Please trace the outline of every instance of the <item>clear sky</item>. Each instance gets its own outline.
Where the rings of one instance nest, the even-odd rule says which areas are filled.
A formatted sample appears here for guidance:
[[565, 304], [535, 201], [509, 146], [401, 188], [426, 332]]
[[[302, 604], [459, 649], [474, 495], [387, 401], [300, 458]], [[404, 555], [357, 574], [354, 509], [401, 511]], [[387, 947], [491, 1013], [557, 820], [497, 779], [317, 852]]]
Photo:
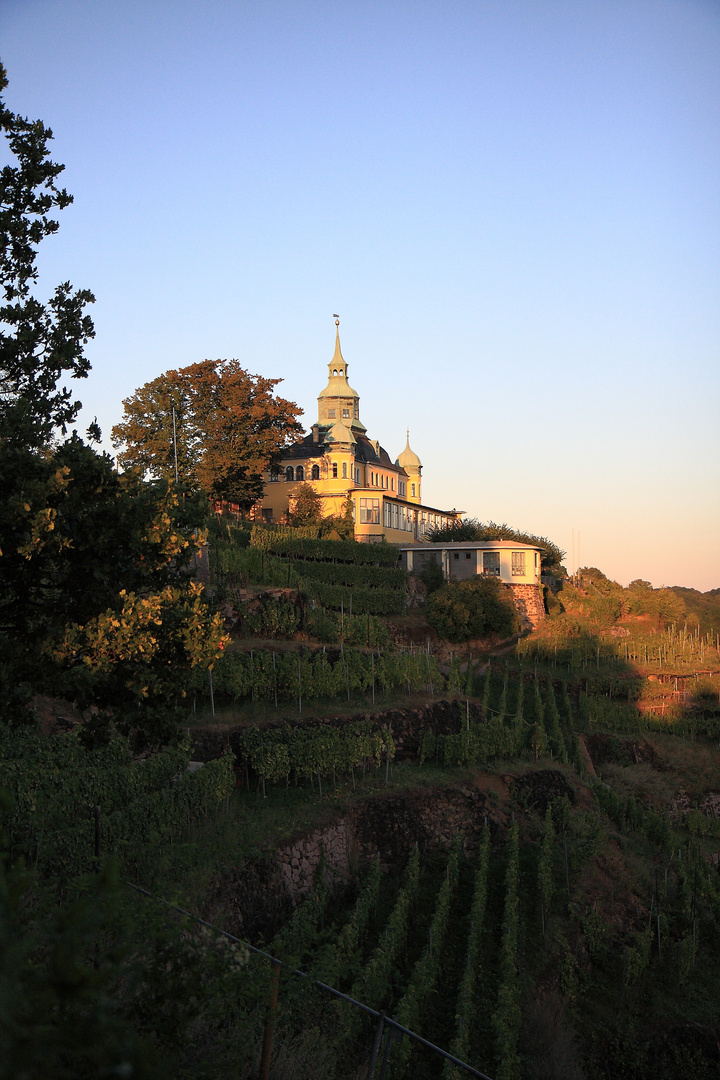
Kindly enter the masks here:
[[706, 590], [720, 586], [720, 3], [712, 0], [225, 0], [5, 0], [0, 6], [0, 55], [11, 79], [5, 98], [12, 109], [51, 125], [74, 205], [62, 214], [60, 232], [41, 246], [41, 296], [63, 279], [95, 291], [92, 375], [75, 389], [85, 406], [82, 427], [96, 414], [107, 438], [122, 414], [122, 399], [161, 372], [208, 358], [236, 357], [253, 373], [284, 379], [278, 392], [300, 404], [310, 425], [333, 351], [333, 312], [340, 313], [343, 350], [368, 431], [395, 458], [405, 445], [405, 428], [424, 465], [424, 501], [548, 536], [571, 553], [573, 533], [580, 538], [580, 564], [597, 566], [623, 584], [636, 577]]

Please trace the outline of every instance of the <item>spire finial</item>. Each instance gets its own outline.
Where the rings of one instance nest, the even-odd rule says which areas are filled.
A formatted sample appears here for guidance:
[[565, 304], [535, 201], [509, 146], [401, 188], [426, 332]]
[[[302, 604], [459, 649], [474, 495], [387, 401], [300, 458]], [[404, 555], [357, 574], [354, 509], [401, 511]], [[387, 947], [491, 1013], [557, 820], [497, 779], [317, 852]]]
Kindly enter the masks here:
[[[336, 327], [336, 338], [334, 355], [330, 365], [331, 372], [338, 373], [338, 370], [332, 366], [341, 363], [345, 366], [345, 375], [347, 366], [342, 356], [339, 338], [339, 315], [335, 314], [333, 316]], [[340, 368], [340, 374], [343, 374], [342, 370]]]

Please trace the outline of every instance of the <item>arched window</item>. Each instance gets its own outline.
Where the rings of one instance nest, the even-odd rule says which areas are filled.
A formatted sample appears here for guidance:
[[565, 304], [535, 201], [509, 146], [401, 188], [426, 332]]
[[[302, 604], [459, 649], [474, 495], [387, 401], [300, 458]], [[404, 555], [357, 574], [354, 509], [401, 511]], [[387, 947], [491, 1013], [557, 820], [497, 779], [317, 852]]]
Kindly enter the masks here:
[[293, 482], [294, 478], [294, 471], [292, 466], [288, 466], [285, 471], [285, 478], [286, 482]]
[[304, 481], [304, 469], [300, 464], [296, 469], [296, 481]]
[[414, 497], [416, 493], [415, 488], [415, 484], [412, 484], [411, 487], [412, 496]]
[[337, 480], [338, 476], [338, 466], [336, 461], [332, 465], [332, 478]]
[[342, 468], [342, 474], [343, 478], [347, 478], [347, 463], [343, 461]]
[[274, 464], [270, 471], [270, 482], [278, 482], [280, 477], [278, 466]]
[[312, 467], [312, 480], [320, 480], [320, 468], [318, 464], [314, 464]]

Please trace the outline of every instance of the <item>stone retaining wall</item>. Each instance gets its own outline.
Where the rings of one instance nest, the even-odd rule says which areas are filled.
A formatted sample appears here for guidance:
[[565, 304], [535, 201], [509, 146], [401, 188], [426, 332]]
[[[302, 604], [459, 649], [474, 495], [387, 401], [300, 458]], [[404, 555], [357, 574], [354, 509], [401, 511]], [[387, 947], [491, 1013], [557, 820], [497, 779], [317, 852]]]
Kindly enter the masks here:
[[276, 860], [279, 867], [283, 883], [294, 904], [310, 891], [315, 873], [324, 853], [327, 881], [330, 886], [349, 883], [351, 876], [349, 854], [349, 832], [347, 822], [341, 818], [334, 824], [323, 829], [317, 829], [277, 852]]
[[515, 601], [520, 617], [522, 630], [534, 629], [546, 618], [542, 589], [535, 585], [520, 584], [511, 586]]
[[[459, 734], [466, 719], [468, 708], [471, 719], [482, 720], [482, 714], [479, 706], [471, 701], [467, 707], [464, 701], [431, 701], [426, 706], [410, 709], [398, 708], [385, 710], [375, 713], [359, 714], [349, 717], [319, 717], [301, 721], [289, 716], [268, 722], [260, 726], [268, 730], [288, 724], [295, 726], [317, 727], [322, 724], [339, 727], [365, 720], [372, 722], [374, 727], [381, 728], [391, 726], [396, 749], [396, 758], [400, 760], [417, 757], [422, 733], [426, 730], [431, 730], [436, 734]], [[245, 729], [241, 726], [227, 727], [208, 726], [191, 732], [193, 743], [192, 758], [196, 761], [208, 761], [220, 756], [228, 745], [241, 760], [242, 733]]]

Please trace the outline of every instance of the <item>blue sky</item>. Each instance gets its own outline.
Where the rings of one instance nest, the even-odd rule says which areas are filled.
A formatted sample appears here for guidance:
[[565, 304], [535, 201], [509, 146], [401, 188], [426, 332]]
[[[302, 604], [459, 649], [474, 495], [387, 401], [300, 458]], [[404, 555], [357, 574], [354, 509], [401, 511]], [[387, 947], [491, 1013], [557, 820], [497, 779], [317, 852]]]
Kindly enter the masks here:
[[580, 535], [580, 563], [597, 566], [624, 584], [635, 577], [705, 589], [720, 587], [720, 304], [720, 3], [700, 0], [475, 0], [242, 2], [6, 0], [0, 8], [0, 55], [9, 73], [8, 106], [50, 125], [74, 204], [61, 215], [61, 230], [40, 248], [41, 296], [65, 279], [95, 292], [92, 375], [75, 390], [84, 403], [83, 426], [96, 414], [107, 437], [122, 413], [122, 399], [163, 371], [210, 357], [237, 357], [250, 372], [284, 379], [278, 392], [299, 403], [311, 424], [333, 349], [332, 312], [340, 313], [343, 350], [368, 431], [395, 457], [404, 446], [406, 428], [424, 466], [424, 500], [549, 536], [572, 554], [572, 534]]

